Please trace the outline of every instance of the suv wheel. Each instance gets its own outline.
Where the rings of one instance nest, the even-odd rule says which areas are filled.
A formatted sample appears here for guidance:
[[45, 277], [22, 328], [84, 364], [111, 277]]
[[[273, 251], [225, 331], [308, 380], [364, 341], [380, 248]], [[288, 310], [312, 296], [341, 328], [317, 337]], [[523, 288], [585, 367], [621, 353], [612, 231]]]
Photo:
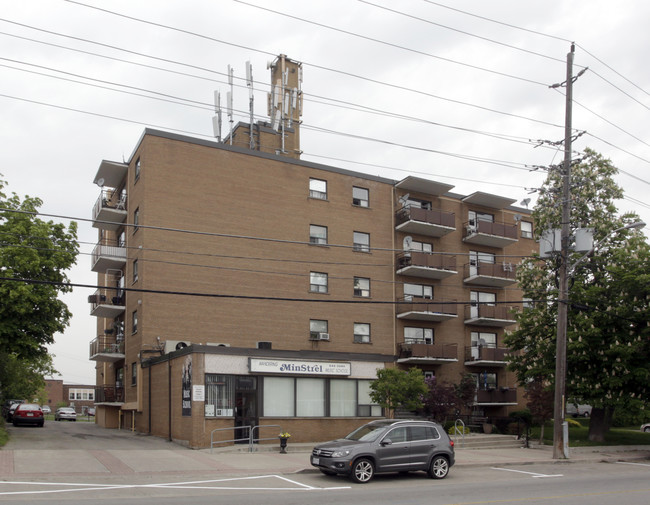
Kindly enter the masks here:
[[443, 456], [435, 456], [432, 461], [428, 473], [431, 478], [436, 479], [442, 479], [446, 477], [449, 471], [449, 464], [447, 459]]
[[357, 483], [367, 483], [373, 478], [374, 474], [374, 465], [370, 459], [362, 458], [354, 462], [352, 469], [351, 476], [352, 480]]

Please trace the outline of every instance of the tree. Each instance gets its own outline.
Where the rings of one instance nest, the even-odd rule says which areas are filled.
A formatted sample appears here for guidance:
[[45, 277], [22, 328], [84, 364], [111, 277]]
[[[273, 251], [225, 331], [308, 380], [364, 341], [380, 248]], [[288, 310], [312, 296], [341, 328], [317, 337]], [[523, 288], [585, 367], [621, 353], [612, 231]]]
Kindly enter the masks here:
[[461, 375], [460, 382], [455, 387], [455, 391], [458, 401], [459, 410], [464, 410], [470, 413], [475, 402], [477, 389], [477, 384], [475, 376], [469, 373], [466, 373]]
[[540, 378], [536, 379], [528, 383], [526, 387], [525, 395], [527, 399], [527, 408], [529, 409], [533, 422], [540, 424], [540, 438], [539, 443], [542, 444], [544, 437], [544, 427], [546, 422], [553, 418], [554, 410], [554, 393], [547, 383]]
[[2, 391], [4, 398], [24, 399], [30, 401], [37, 399], [41, 402], [45, 396], [45, 382], [44, 377], [53, 375], [56, 371], [53, 367], [51, 356], [47, 354], [28, 360], [18, 358], [16, 354], [12, 354], [0, 352], [0, 382], [3, 386]]
[[422, 371], [417, 368], [412, 368], [406, 371], [395, 368], [377, 369], [377, 379], [371, 383], [370, 388], [371, 389], [370, 396], [373, 401], [388, 411], [388, 417], [392, 418], [396, 409], [401, 408], [411, 411], [421, 408], [424, 404], [423, 399], [427, 393], [427, 389]]
[[[644, 236], [638, 232], [628, 230], [612, 232], [639, 219], [632, 213], [619, 216], [614, 201], [623, 198], [623, 192], [612, 179], [618, 171], [610, 161], [587, 149], [582, 161], [572, 166], [571, 215], [571, 228], [588, 227], [593, 229], [596, 243], [602, 242], [602, 247], [581, 260], [583, 253], [573, 251], [569, 254], [568, 265], [573, 266], [581, 259], [571, 274], [569, 301], [567, 341], [567, 397], [575, 397], [593, 406], [589, 438], [601, 441], [607, 429], [607, 419], [616, 407], [640, 409], [644, 404], [650, 372], [650, 356], [648, 345], [648, 285], [649, 248]], [[537, 257], [523, 261], [518, 271], [518, 280], [525, 297], [535, 301], [516, 315], [518, 329], [506, 335], [504, 344], [511, 349], [509, 367], [515, 371], [521, 384], [542, 376], [554, 384], [558, 287], [557, 282], [558, 256], [544, 261]], [[562, 186], [561, 173], [551, 170], [533, 212], [538, 239], [544, 230], [560, 228], [561, 206], [557, 204]]]
[[424, 411], [432, 418], [440, 423], [444, 423], [450, 415], [454, 414], [459, 407], [459, 400], [455, 386], [444, 383], [438, 383], [435, 376], [424, 380], [428, 388], [428, 392], [424, 398]]
[[[0, 353], [2, 361], [23, 370], [26, 376], [52, 369], [45, 345], [53, 343], [55, 333], [62, 332], [72, 316], [67, 307], [57, 296], [61, 293], [71, 292], [66, 272], [76, 261], [78, 251], [76, 222], [72, 222], [67, 229], [64, 225], [42, 220], [37, 217], [37, 210], [43, 204], [40, 199], [26, 196], [22, 202], [15, 193], [8, 198], [3, 191], [7, 183], [0, 178], [0, 298], [4, 301], [0, 305]], [[7, 373], [0, 373], [0, 391], [6, 398], [11, 378]]]

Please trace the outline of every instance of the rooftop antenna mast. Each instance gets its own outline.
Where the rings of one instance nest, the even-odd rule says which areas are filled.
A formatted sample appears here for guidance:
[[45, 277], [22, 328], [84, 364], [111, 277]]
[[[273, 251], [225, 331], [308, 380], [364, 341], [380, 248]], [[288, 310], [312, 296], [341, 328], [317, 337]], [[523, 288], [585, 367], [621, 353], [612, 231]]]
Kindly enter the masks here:
[[232, 135], [233, 137], [233, 128], [234, 124], [233, 115], [233, 93], [234, 89], [233, 82], [233, 70], [229, 64], [227, 69], [228, 75], [228, 82], [230, 89], [227, 93], [227, 114], [229, 118], [230, 125], [230, 129], [229, 142], [231, 146], [233, 142]]
[[214, 93], [215, 111], [215, 115], [212, 119], [214, 136], [216, 137], [218, 142], [221, 142], [222, 115], [221, 106], [221, 102], [220, 91], [216, 90]]
[[254, 92], [253, 85], [252, 66], [249, 60], [246, 63], [246, 76], [247, 86], [249, 90], [249, 112], [250, 116], [249, 123], [249, 141], [250, 149], [255, 149], [255, 144], [253, 128], [254, 116]]

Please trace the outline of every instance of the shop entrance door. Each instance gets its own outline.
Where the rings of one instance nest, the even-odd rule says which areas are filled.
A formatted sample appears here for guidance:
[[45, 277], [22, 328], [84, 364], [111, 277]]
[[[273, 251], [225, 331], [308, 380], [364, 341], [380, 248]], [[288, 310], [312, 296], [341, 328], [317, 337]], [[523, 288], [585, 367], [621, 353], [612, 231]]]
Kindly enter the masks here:
[[[241, 376], [243, 377], [236, 377], [235, 384], [235, 427], [251, 426], [255, 426], [259, 424], [257, 401], [257, 377]], [[250, 428], [243, 428], [235, 430], [235, 439], [246, 439], [238, 443], [248, 443], [248, 439], [250, 435]]]

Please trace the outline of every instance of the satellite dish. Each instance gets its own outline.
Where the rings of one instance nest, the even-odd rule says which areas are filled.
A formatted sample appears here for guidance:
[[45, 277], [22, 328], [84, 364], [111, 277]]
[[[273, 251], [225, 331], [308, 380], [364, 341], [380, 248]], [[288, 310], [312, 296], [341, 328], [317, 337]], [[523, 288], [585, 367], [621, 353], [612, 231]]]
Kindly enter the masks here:
[[524, 207], [528, 208], [528, 206], [531, 201], [531, 199], [529, 198], [524, 198], [520, 203], [520, 204], [526, 206]]
[[97, 180], [96, 183], [99, 187], [103, 187], [105, 182], [104, 178], [101, 178]]
[[187, 347], [187, 343], [183, 342], [178, 342], [175, 347], [175, 350], [179, 350], [184, 348]]

